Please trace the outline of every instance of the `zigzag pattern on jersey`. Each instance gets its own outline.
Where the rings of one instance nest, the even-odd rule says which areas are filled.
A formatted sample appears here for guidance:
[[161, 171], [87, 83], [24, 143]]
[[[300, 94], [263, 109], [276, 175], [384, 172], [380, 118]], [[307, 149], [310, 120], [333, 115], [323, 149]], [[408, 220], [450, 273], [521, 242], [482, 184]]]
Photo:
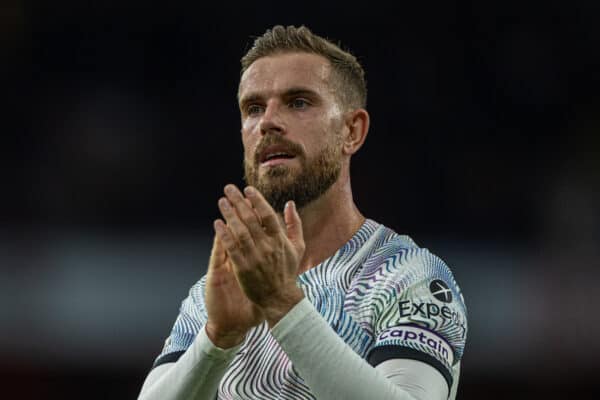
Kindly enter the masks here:
[[[352, 317], [344, 308], [346, 293], [357, 271], [371, 254], [376, 245], [366, 249], [362, 248], [365, 243], [380, 226], [369, 219], [354, 236], [339, 250], [331, 257], [298, 277], [298, 283], [317, 310], [344, 341], [358, 354], [364, 358], [372, 345], [372, 337]], [[233, 399], [240, 395], [244, 398], [277, 399], [315, 399], [310, 391], [274, 338], [269, 334], [267, 326], [264, 324], [251, 331], [239, 354], [235, 358], [222, 381], [219, 391], [219, 399]], [[360, 250], [369, 250], [357, 257]]]
[[[238, 398], [236, 394], [245, 399], [295, 399], [299, 398], [314, 399], [312, 394], [279, 345], [269, 333], [266, 323], [251, 331], [239, 354], [235, 358], [227, 372], [219, 391], [219, 398], [226, 399]], [[307, 297], [343, 340], [364, 359], [372, 343], [372, 338], [343, 309], [343, 292], [331, 287], [320, 288], [312, 287], [310, 291], [305, 292]], [[290, 397], [282, 397], [282, 393], [288, 393]]]
[[207, 314], [204, 305], [204, 290], [206, 277], [204, 276], [201, 280], [194, 284], [190, 290], [187, 298], [182, 302], [179, 310], [179, 314], [172, 329], [170, 337], [162, 351], [156, 360], [167, 354], [180, 351], [185, 351], [193, 342], [198, 333], [206, 323], [207, 319]]
[[[299, 277], [299, 282], [307, 297], [332, 328], [357, 354], [365, 358], [373, 343], [372, 329], [364, 329], [369, 325], [355, 321], [350, 311], [353, 307], [356, 299], [348, 289], [356, 279], [358, 270], [369, 264], [380, 264], [398, 249], [398, 244], [381, 248], [391, 239], [398, 236], [388, 229], [375, 229], [379, 226], [370, 222], [352, 240], [332, 257]], [[241, 356], [234, 363], [230, 372], [224, 380], [228, 382], [220, 392], [223, 398], [230, 398], [241, 390], [246, 396], [250, 396], [249, 387], [254, 386], [254, 394], [267, 399], [278, 398], [274, 387], [285, 387], [290, 389], [290, 393], [301, 393], [308, 398], [313, 398], [301, 378], [289, 362], [283, 362], [288, 359], [277, 344], [267, 333], [266, 328], [262, 327], [253, 332], [249, 344], [252, 354], [268, 351], [269, 355], [259, 367], [255, 365], [252, 371], [253, 376], [243, 372], [250, 367], [253, 358]], [[411, 239], [404, 239], [401, 243], [406, 246], [415, 246]], [[371, 237], [368, 249], [362, 247], [369, 238], [369, 234], [378, 236]], [[360, 249], [365, 250], [359, 257], [355, 257]], [[278, 382], [273, 382], [274, 376], [278, 378]], [[272, 373], [274, 368], [278, 369], [276, 373]], [[260, 366], [270, 366], [267, 368], [260, 368]]]
[[[460, 360], [463, 352], [466, 329], [461, 338], [456, 326], [450, 321], [425, 319], [418, 315], [408, 321], [399, 320], [398, 304], [404, 299], [433, 301], [428, 286], [433, 277], [444, 280], [451, 287], [457, 312], [464, 312], [464, 306], [460, 292], [450, 272], [444, 263], [425, 249], [421, 249], [407, 236], [402, 236], [371, 220], [367, 220], [356, 234], [331, 257], [298, 277], [298, 284], [303, 290], [306, 296], [329, 324], [356, 353], [365, 358], [376, 344], [376, 336], [385, 329], [404, 323], [415, 323], [431, 329], [448, 340], [456, 351], [456, 360]], [[315, 399], [264, 323], [250, 331], [221, 382], [218, 393], [218, 399]], [[205, 276], [191, 289], [188, 297], [182, 304], [179, 315], [172, 332], [170, 341], [161, 354], [186, 350], [207, 320], [204, 304]], [[418, 350], [434, 356], [429, 348], [414, 347]], [[406, 345], [397, 341], [390, 344]]]
[[[292, 365], [273, 337], [269, 334], [267, 324], [262, 324], [249, 333], [239, 353], [237, 354], [221, 382], [218, 392], [218, 399], [279, 399], [283, 398], [296, 399], [314, 399], [309, 389]], [[288, 393], [288, 397], [282, 397], [282, 393]]]
[[394, 274], [403, 263], [407, 252], [411, 252], [416, 245], [411, 239], [405, 236], [399, 236], [385, 227], [380, 234], [374, 250], [365, 261], [361, 271], [355, 278], [347, 295], [345, 309], [360, 319], [363, 328], [373, 337], [377, 318], [388, 305], [396, 302], [394, 290], [381, 290], [385, 286], [381, 283], [389, 281], [390, 275]]
[[[348, 242], [333, 255], [318, 265], [300, 275], [298, 279], [300, 285], [312, 285], [330, 286], [348, 288], [356, 273], [357, 269], [361, 267], [361, 260], [353, 260], [357, 253], [361, 251], [364, 244], [373, 234], [377, 230], [379, 226], [375, 221], [367, 220]], [[369, 255], [366, 251], [362, 260]]]
[[[415, 324], [435, 333], [451, 346], [454, 352], [454, 361], [459, 362], [463, 355], [467, 329], [466, 322], [466, 309], [459, 289], [450, 270], [442, 260], [425, 249], [416, 248], [408, 251], [400, 259], [402, 270], [388, 278], [383, 289], [378, 287], [374, 292], [380, 297], [385, 294], [385, 299], [373, 300], [369, 301], [384, 306], [378, 313], [376, 330], [377, 334], [390, 328], [408, 324]], [[428, 303], [434, 305], [440, 309], [445, 306], [451, 310], [453, 318], [445, 318], [441, 312], [436, 315], [427, 315], [424, 311], [403, 318], [399, 317], [398, 304], [404, 301], [411, 307], [413, 303]], [[399, 339], [390, 339], [375, 343], [376, 346], [389, 345], [400, 345], [410, 347], [433, 356], [441, 362], [452, 372], [452, 367], [446, 360], [426, 346], [416, 341], [403, 341]], [[429, 283], [435, 279], [440, 279], [447, 283], [453, 295], [453, 303], [443, 303], [434, 298], [429, 288]], [[388, 296], [396, 300], [389, 302]]]

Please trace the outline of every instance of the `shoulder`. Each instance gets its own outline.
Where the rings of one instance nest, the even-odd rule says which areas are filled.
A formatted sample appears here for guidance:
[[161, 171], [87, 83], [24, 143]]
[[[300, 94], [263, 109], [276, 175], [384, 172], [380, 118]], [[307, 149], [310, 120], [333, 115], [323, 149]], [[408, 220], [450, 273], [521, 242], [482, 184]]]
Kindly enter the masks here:
[[438, 256], [426, 248], [421, 248], [407, 236], [394, 234], [388, 234], [388, 241], [382, 242], [378, 252], [380, 256], [369, 259], [361, 273], [362, 291], [368, 294], [365, 299], [373, 313], [374, 349], [371, 355], [376, 363], [389, 357], [423, 359], [429, 362], [442, 372], [451, 385], [454, 366], [461, 360], [464, 349], [467, 332], [467, 314], [464, 299], [459, 286], [447, 264]]
[[435, 288], [440, 285], [446, 287], [452, 291], [456, 298], [462, 302], [462, 294], [449, 266], [437, 255], [426, 248], [419, 247], [411, 237], [399, 234], [381, 224], [378, 230], [379, 241], [365, 262], [360, 273], [360, 279], [365, 279], [386, 287], [390, 286], [399, 294], [417, 285]]
[[386, 237], [367, 260], [354, 283], [363, 295], [362, 304], [372, 310], [375, 321], [375, 331], [381, 332], [399, 325], [412, 324], [436, 331], [442, 331], [444, 336], [458, 348], [458, 353], [462, 353], [467, 331], [467, 312], [462, 292], [451, 270], [443, 260], [428, 249], [419, 247], [409, 236], [396, 234], [392, 229], [381, 226], [381, 234]]
[[189, 332], [196, 332], [208, 319], [204, 301], [204, 291], [206, 278], [203, 277], [193, 285], [190, 288], [187, 295], [180, 304], [179, 310], [179, 314], [175, 323], [174, 329], [177, 330]]
[[170, 335], [166, 340], [163, 349], [155, 361], [153, 368], [164, 363], [171, 362], [175, 362], [191, 345], [199, 332], [207, 321], [207, 315], [204, 304], [204, 298], [205, 276], [190, 288], [188, 295], [181, 303], [178, 315], [172, 328]]

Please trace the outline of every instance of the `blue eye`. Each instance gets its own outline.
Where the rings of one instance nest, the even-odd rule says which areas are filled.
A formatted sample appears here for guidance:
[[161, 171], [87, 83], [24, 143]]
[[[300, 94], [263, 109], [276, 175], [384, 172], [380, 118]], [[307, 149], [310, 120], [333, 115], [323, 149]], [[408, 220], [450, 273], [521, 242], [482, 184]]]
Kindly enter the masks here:
[[250, 115], [254, 115], [262, 112], [263, 111], [263, 107], [257, 104], [252, 104], [247, 107], [247, 114]]
[[297, 98], [290, 102], [289, 107], [290, 105], [290, 108], [298, 109], [302, 109], [307, 107], [309, 104], [309, 102], [302, 98]]

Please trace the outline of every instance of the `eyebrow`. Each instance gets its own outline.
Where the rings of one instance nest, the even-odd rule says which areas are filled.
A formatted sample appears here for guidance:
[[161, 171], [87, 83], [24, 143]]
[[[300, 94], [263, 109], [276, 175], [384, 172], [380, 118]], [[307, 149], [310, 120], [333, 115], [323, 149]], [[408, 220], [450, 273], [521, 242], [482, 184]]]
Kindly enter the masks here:
[[[303, 96], [310, 97], [314, 98], [319, 97], [318, 93], [311, 89], [304, 87], [291, 87], [279, 95], [284, 98], [288, 98], [298, 96]], [[240, 99], [240, 108], [247, 104], [262, 100], [264, 96], [259, 93], [252, 93], [252, 92]]]

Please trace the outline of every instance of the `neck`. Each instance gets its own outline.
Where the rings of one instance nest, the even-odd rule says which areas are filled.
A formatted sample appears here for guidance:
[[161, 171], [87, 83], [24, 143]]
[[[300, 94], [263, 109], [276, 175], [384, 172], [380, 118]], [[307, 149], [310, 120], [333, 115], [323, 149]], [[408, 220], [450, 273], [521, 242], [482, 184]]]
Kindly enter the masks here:
[[304, 238], [306, 249], [300, 264], [300, 273], [307, 271], [331, 256], [348, 241], [358, 230], [366, 219], [357, 208], [353, 200], [349, 176], [344, 173], [330, 189], [318, 199], [299, 210], [302, 221]]

